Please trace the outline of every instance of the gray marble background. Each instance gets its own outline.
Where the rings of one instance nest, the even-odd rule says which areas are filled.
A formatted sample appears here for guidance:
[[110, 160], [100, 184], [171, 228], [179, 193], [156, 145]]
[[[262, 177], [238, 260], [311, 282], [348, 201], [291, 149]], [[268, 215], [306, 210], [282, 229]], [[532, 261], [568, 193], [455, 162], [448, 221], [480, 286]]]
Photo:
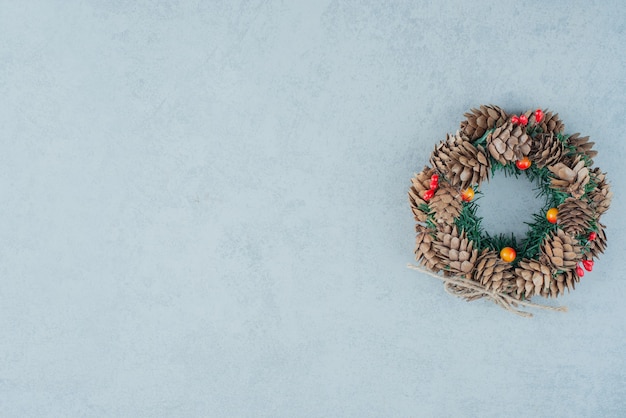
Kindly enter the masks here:
[[[616, 417], [626, 415], [626, 285], [624, 277], [624, 120], [626, 116], [626, 3], [619, 1], [380, 2], [292, 1], [0, 1], [0, 393], [0, 416], [327, 417], [411, 416]], [[532, 320], [513, 316], [487, 301], [468, 303], [445, 294], [439, 281], [406, 268], [413, 258], [414, 224], [406, 196], [412, 174], [424, 166], [435, 143], [456, 130], [464, 112], [482, 103], [495, 103], [512, 112], [538, 107], [558, 110], [569, 132], [583, 132], [597, 142], [597, 165], [609, 173], [616, 196], [605, 218], [610, 241], [607, 252], [573, 292], [555, 302], [569, 306], [568, 314], [541, 312]], [[492, 227], [523, 228], [522, 220], [534, 211], [530, 183], [500, 178], [489, 190], [510, 197], [483, 208]], [[528, 197], [516, 199], [516, 186]]]

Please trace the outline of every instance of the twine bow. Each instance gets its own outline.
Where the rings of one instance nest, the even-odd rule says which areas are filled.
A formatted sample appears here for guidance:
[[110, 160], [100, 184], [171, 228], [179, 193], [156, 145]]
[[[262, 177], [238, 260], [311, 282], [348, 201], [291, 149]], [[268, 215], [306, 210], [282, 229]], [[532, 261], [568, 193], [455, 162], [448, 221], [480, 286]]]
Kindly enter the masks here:
[[563, 312], [567, 312], [567, 306], [553, 307], [516, 299], [509, 295], [484, 288], [476, 282], [467, 279], [463, 277], [455, 276], [445, 277], [420, 267], [412, 264], [408, 264], [409, 268], [419, 271], [436, 278], [444, 282], [444, 288], [446, 292], [454, 296], [464, 299], [469, 302], [477, 299], [484, 298], [491, 300], [503, 309], [523, 317], [532, 317], [533, 313], [518, 309], [519, 305], [526, 307]]

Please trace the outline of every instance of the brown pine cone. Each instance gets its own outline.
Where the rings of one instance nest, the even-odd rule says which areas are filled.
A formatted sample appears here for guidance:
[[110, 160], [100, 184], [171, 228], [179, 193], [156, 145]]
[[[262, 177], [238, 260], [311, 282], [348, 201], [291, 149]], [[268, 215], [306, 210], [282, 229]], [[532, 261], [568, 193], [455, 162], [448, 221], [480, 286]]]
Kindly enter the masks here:
[[432, 168], [425, 166], [423, 170], [411, 179], [412, 185], [409, 190], [409, 200], [415, 220], [419, 222], [426, 222], [428, 214], [419, 208], [423, 204], [429, 204], [423, 198], [424, 192], [430, 188], [431, 175], [435, 173]]
[[597, 225], [596, 237], [595, 240], [591, 241], [589, 250], [588, 254], [593, 258], [598, 258], [600, 254], [604, 253], [607, 245], [606, 226], [598, 222]]
[[596, 188], [592, 191], [589, 194], [592, 204], [598, 214], [600, 215], [606, 212], [610, 205], [613, 195], [608, 182], [606, 180], [606, 173], [602, 173], [599, 168], [595, 168], [592, 173], [597, 184]]
[[541, 247], [542, 254], [539, 260], [542, 264], [553, 268], [557, 270], [565, 271], [574, 269], [582, 257], [582, 249], [575, 237], [567, 233], [560, 229], [553, 233], [549, 234], [544, 240]]
[[504, 165], [511, 162], [521, 159], [529, 154], [531, 150], [531, 138], [526, 134], [524, 129], [518, 125], [507, 122], [488, 135], [486, 140], [487, 148], [492, 157], [500, 163]]
[[593, 163], [593, 159], [598, 153], [597, 151], [592, 149], [595, 142], [590, 142], [588, 136], [580, 137], [580, 133], [575, 133], [568, 137], [567, 140], [568, 145], [575, 147], [576, 152], [580, 154], [584, 154], [589, 160], [591, 165]]
[[476, 147], [469, 142], [468, 138], [458, 133], [454, 136], [448, 135], [447, 140], [439, 143], [435, 148], [431, 156], [430, 161], [434, 168], [444, 175], [449, 183], [455, 187], [466, 188], [471, 185], [479, 183], [488, 178], [489, 172], [489, 161], [482, 146]]
[[481, 105], [479, 109], [473, 109], [469, 112], [464, 114], [467, 119], [461, 122], [460, 129], [463, 134], [473, 141], [483, 136], [486, 130], [501, 126], [508, 118], [507, 114], [500, 107], [493, 105]]
[[594, 211], [585, 200], [568, 197], [562, 204], [558, 206], [558, 218], [559, 224], [565, 232], [574, 234], [575, 235], [580, 234], [590, 229], [591, 223], [595, 218], [595, 214]]
[[544, 294], [548, 294], [550, 287], [550, 283], [552, 279], [551, 272], [549, 267], [535, 260], [527, 259], [523, 259], [515, 270], [516, 275], [517, 295], [520, 296], [523, 292], [527, 299], [534, 295]]
[[573, 290], [575, 289], [575, 283], [578, 283], [580, 281], [580, 277], [577, 274], [575, 269], [559, 273], [555, 277], [555, 281], [557, 286], [556, 295], [557, 296], [564, 293], [564, 289]]
[[429, 206], [437, 223], [444, 223], [449, 224], [453, 223], [455, 218], [459, 217], [462, 207], [462, 201], [459, 197], [459, 193], [457, 189], [453, 187], [446, 181], [440, 181], [439, 186], [431, 200], [429, 202]]
[[504, 293], [510, 293], [515, 292], [515, 283], [513, 271], [511, 264], [505, 262], [500, 259], [499, 254], [492, 250], [486, 250], [479, 256], [474, 270], [472, 279], [485, 286], [485, 288]]
[[464, 231], [459, 233], [456, 226], [445, 225], [441, 230], [437, 232], [437, 238], [434, 246], [444, 268], [444, 274], [449, 275], [456, 275], [464, 277], [468, 277], [476, 262], [478, 255], [478, 250], [473, 248], [473, 242], [468, 239]]
[[561, 160], [565, 152], [564, 144], [552, 133], [547, 133], [545, 134], [538, 134], [532, 144], [531, 150], [529, 157], [536, 166], [540, 168], [544, 167], [547, 165], [553, 165]]
[[417, 235], [416, 235], [415, 258], [421, 265], [434, 272], [439, 272], [442, 268], [441, 261], [433, 246], [434, 240], [433, 235], [435, 235], [435, 231], [422, 225], [416, 225], [416, 229]]
[[584, 162], [579, 156], [570, 162], [569, 166], [564, 163], [558, 163], [553, 166], [548, 166], [548, 168], [554, 175], [551, 181], [551, 187], [571, 194], [574, 198], [581, 198], [585, 192], [585, 187], [590, 179], [589, 171]]

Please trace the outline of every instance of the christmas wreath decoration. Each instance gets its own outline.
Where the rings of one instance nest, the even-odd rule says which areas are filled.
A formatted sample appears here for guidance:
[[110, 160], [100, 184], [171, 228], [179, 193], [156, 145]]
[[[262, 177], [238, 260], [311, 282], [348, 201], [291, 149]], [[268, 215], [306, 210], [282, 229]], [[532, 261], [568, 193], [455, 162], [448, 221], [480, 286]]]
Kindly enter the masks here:
[[[484, 105], [467, 113], [456, 134], [437, 144], [430, 157], [430, 165], [414, 176], [409, 191], [409, 200], [416, 223], [416, 237], [415, 256], [422, 268], [445, 281], [447, 291], [470, 300], [487, 296], [504, 307], [524, 316], [532, 316], [515, 308], [519, 305], [538, 306], [530, 301], [531, 296], [556, 297], [574, 288], [587, 271], [592, 271], [595, 259], [605, 250], [607, 241], [605, 226], [600, 221], [601, 215], [608, 210], [612, 195], [605, 173], [593, 165], [593, 159], [597, 154], [587, 136], [564, 134], [565, 126], [556, 113], [539, 109], [511, 116], [498, 106]], [[514, 235], [491, 235], [482, 228], [474, 195], [480, 192], [481, 183], [498, 172], [515, 176], [525, 175], [536, 184], [539, 196], [545, 198], [545, 205], [541, 213], [535, 214], [524, 239], [518, 241]]]

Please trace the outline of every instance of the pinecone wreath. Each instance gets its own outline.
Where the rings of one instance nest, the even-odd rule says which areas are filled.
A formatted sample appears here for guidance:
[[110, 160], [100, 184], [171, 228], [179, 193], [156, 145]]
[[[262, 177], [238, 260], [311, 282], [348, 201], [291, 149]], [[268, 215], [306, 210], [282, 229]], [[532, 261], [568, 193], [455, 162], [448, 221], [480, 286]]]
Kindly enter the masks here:
[[[539, 109], [512, 116], [497, 106], [489, 105], [468, 111], [457, 133], [436, 145], [430, 159], [430, 164], [413, 177], [409, 193], [409, 200], [417, 225], [415, 256], [421, 266], [416, 268], [442, 279], [448, 292], [468, 300], [487, 297], [509, 310], [524, 316], [533, 316], [518, 309], [519, 305], [564, 310], [535, 304], [529, 301], [532, 296], [556, 297], [574, 288], [587, 271], [591, 272], [596, 258], [606, 249], [606, 230], [599, 217], [609, 209], [612, 195], [605, 173], [593, 166], [593, 158], [598, 155], [588, 137], [564, 134], [564, 125], [557, 114]], [[525, 238], [518, 242], [514, 236], [492, 236], [482, 229], [474, 194], [480, 190], [480, 184], [499, 171], [516, 176], [524, 174], [538, 186], [539, 194], [547, 197], [542, 213], [535, 214]]]

